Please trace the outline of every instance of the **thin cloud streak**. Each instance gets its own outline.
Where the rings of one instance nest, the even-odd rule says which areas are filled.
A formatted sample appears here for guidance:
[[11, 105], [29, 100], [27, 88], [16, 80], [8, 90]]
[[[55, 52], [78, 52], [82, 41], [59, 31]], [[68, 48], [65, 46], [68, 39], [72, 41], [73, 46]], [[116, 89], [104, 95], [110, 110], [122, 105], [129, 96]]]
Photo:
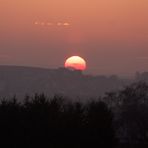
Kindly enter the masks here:
[[72, 25], [68, 22], [56, 22], [58, 23], [50, 22], [46, 22], [36, 21], [35, 20], [34, 25], [39, 26], [59, 26], [57, 27], [62, 26], [66, 26], [64, 27], [68, 26]]

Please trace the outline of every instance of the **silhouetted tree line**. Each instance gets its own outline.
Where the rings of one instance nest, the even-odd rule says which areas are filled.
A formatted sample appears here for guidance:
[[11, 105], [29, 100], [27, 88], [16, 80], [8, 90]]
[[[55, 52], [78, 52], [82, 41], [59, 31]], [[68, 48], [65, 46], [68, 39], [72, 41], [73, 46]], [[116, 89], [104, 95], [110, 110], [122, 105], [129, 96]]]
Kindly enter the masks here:
[[43, 95], [36, 95], [31, 99], [28, 95], [25, 99], [23, 103], [19, 103], [15, 97], [9, 100], [2, 99], [0, 105], [0, 145], [12, 147], [45, 147], [53, 148], [60, 147], [88, 147], [106, 145], [114, 146], [115, 137], [113, 128], [112, 124], [113, 116], [112, 112], [108, 108], [106, 104], [98, 101], [85, 104], [78, 102], [71, 102], [67, 101], [61, 97], [56, 97], [49, 99]]
[[133, 148], [146, 147], [148, 146], [148, 85], [143, 82], [139, 82], [126, 87], [116, 92], [112, 92], [108, 93], [103, 97], [96, 100], [91, 100], [88, 102], [82, 103], [79, 101], [71, 101], [63, 97], [57, 96], [49, 98], [43, 94], [36, 94], [32, 97], [26, 96], [23, 102], [19, 102], [16, 96], [9, 100], [1, 99], [0, 106], [0, 146], [5, 147], [7, 146], [11, 148], [24, 147], [40, 147], [57, 148], [61, 147], [68, 148], [96, 147], [100, 148], [105, 147]]

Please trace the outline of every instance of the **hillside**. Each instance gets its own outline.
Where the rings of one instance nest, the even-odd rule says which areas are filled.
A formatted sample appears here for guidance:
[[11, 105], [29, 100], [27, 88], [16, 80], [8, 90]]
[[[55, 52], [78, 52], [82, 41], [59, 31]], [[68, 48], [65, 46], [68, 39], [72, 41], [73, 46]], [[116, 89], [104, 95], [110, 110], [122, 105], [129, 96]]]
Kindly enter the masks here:
[[60, 95], [86, 98], [93, 97], [97, 97], [103, 94], [104, 92], [109, 91], [116, 90], [120, 88], [124, 85], [127, 84], [127, 81], [120, 79], [116, 76], [112, 76], [108, 77], [104, 76], [97, 76], [85, 75], [83, 74], [79, 71], [72, 71], [64, 68], [54, 69], [37, 68], [31, 67], [9, 66], [0, 66], [0, 96], [5, 97], [13, 96], [15, 95], [21, 97], [25, 95], [31, 95], [35, 93], [44, 93], [47, 95], [52, 96], [56, 94]]

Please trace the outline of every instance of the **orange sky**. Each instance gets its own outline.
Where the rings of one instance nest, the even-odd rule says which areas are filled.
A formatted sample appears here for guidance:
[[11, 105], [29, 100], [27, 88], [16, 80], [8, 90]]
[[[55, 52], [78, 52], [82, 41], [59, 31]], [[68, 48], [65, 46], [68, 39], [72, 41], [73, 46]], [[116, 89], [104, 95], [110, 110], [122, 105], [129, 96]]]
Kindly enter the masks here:
[[[88, 64], [88, 68], [87, 72], [98, 74], [111, 74], [115, 73], [124, 75], [133, 73], [138, 70], [141, 71], [148, 70], [148, 0], [0, 0], [0, 64], [8, 64], [32, 66], [51, 67], [51, 68], [63, 66], [64, 61], [68, 56], [79, 55], [85, 58]], [[53, 23], [53, 26], [34, 25], [35, 22]], [[67, 23], [71, 26], [57, 26], [57, 22]]]

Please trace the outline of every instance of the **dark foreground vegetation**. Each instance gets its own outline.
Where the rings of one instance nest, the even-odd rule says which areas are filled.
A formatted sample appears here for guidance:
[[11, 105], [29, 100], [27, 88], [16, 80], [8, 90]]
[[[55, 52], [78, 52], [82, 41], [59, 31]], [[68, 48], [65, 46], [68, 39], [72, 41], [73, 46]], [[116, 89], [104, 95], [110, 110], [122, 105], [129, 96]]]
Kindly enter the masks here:
[[26, 148], [30, 147], [33, 148], [37, 147], [60, 148], [62, 147], [67, 148], [81, 148], [86, 147], [93, 148], [97, 147], [100, 148], [105, 147], [112, 148], [125, 148], [123, 147], [130, 148], [148, 147], [148, 84], [141, 82], [126, 87], [122, 90], [117, 92], [106, 93], [105, 96], [94, 101], [92, 100], [86, 103], [77, 102], [75, 101], [71, 102], [67, 99], [60, 97], [49, 98], [44, 95], [36, 95], [33, 97], [26, 96], [23, 103], [18, 102], [15, 97], [9, 100], [1, 99], [0, 108], [0, 147], [21, 148]]

